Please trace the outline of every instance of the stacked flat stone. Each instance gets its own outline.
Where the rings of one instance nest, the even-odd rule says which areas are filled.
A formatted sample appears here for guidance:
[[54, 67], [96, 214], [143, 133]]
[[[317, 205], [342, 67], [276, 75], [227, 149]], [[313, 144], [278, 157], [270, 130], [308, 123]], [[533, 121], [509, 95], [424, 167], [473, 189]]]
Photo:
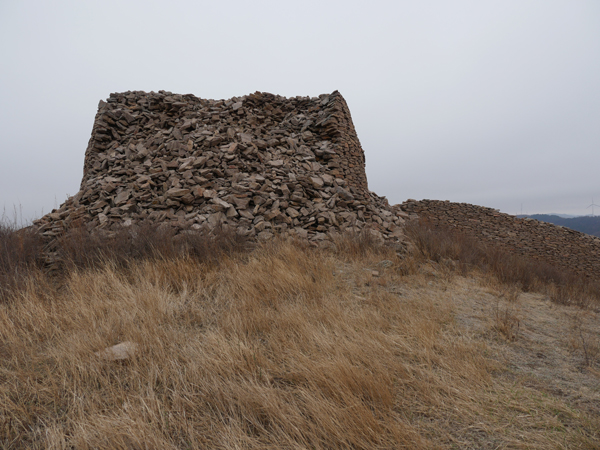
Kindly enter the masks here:
[[366, 226], [380, 238], [400, 242], [403, 238], [404, 213], [368, 190], [364, 154], [354, 128], [347, 104], [337, 91], [329, 95], [288, 98], [261, 92], [227, 100], [207, 100], [188, 95], [134, 91], [111, 94], [109, 100], [100, 102], [84, 161], [84, 173], [79, 192], [53, 212], [36, 221], [35, 226], [45, 238], [52, 241], [74, 227], [111, 231], [133, 226], [140, 221], [151, 222], [173, 227], [178, 232], [185, 230], [211, 230], [218, 226], [234, 228], [238, 233], [259, 239], [268, 239], [277, 234], [295, 235], [314, 241], [328, 240], [333, 234], [349, 230], [359, 231]]
[[478, 241], [502, 248], [511, 253], [519, 254], [533, 260], [543, 261], [556, 267], [561, 267], [583, 275], [600, 279], [600, 238], [553, 224], [506, 214], [494, 209], [465, 203], [455, 203], [447, 201], [429, 200], [409, 200], [400, 205], [401, 209], [413, 216], [429, 222], [434, 226], [439, 225], [455, 228], [465, 234], [475, 237]]

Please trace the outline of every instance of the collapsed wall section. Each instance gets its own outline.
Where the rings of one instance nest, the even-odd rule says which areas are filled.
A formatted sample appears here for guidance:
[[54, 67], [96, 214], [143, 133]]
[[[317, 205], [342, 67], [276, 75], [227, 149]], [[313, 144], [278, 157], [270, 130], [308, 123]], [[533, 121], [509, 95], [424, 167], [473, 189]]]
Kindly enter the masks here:
[[401, 209], [408, 213], [418, 215], [422, 220], [426, 220], [433, 224], [456, 228], [465, 234], [472, 236], [485, 243], [500, 247], [512, 253], [518, 254], [534, 260], [543, 261], [557, 267], [562, 267], [584, 275], [600, 278], [600, 238], [548, 223], [526, 218], [520, 218], [489, 208], [463, 203], [433, 200], [408, 200], [401, 205]]
[[322, 96], [288, 98], [260, 92], [227, 100], [208, 100], [189, 95], [135, 91], [111, 94], [109, 100], [100, 102], [84, 161], [84, 173], [79, 192], [54, 211], [35, 223], [40, 233], [48, 239], [54, 239], [73, 227], [110, 231], [132, 226], [141, 221], [171, 226], [177, 230], [212, 229], [218, 225], [232, 228], [245, 235], [266, 240], [275, 233], [291, 234], [314, 240], [324, 240], [333, 233], [349, 230], [359, 230], [368, 225], [372, 232], [385, 239], [400, 240], [402, 236], [403, 213], [391, 208], [386, 199], [368, 191], [364, 154], [354, 128], [347, 104], [338, 91]]

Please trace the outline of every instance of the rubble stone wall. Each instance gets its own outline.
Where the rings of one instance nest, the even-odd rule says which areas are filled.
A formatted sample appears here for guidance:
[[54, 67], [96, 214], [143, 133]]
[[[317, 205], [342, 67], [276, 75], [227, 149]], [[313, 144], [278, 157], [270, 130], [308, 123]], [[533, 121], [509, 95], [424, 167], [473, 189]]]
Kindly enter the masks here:
[[548, 223], [501, 213], [494, 209], [463, 203], [454, 203], [446, 201], [428, 200], [415, 201], [410, 199], [399, 207], [407, 213], [418, 215], [420, 219], [429, 221], [433, 224], [453, 227], [486, 243], [499, 246], [507, 250], [535, 260], [544, 261], [558, 267], [564, 267], [585, 275], [600, 278], [600, 238]]
[[227, 100], [208, 100], [189, 95], [135, 91], [111, 94], [107, 101], [100, 102], [85, 157], [84, 172], [79, 192], [54, 211], [34, 223], [40, 233], [51, 240], [73, 227], [86, 227], [91, 230], [112, 230], [133, 226], [140, 221], [170, 225], [178, 230], [195, 229], [212, 229], [219, 224], [236, 229], [239, 233], [266, 239], [276, 233], [293, 234], [313, 240], [324, 240], [332, 233], [348, 230], [359, 230], [366, 225], [384, 239], [401, 240], [404, 213], [390, 207], [386, 199], [368, 191], [364, 154], [354, 128], [347, 104], [337, 91], [328, 95], [288, 98], [260, 92]]

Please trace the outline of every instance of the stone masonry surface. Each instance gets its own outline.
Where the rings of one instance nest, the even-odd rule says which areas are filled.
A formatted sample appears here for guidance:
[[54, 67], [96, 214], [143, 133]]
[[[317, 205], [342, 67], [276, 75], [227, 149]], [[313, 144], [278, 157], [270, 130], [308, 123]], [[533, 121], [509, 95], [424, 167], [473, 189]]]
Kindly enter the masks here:
[[547, 262], [557, 267], [563, 267], [585, 275], [600, 279], [600, 238], [548, 223], [530, 219], [523, 219], [499, 212], [494, 209], [463, 203], [454, 203], [446, 201], [428, 200], [415, 201], [410, 199], [399, 206], [404, 212], [417, 215], [423, 220], [429, 220], [432, 224], [453, 227], [488, 244], [498, 245], [510, 252], [523, 255], [531, 259]]
[[268, 239], [275, 234], [294, 235], [314, 241], [325, 241], [337, 232], [349, 230], [358, 231], [366, 226], [380, 238], [395, 242], [402, 242], [405, 213], [389, 206], [387, 200], [369, 191], [365, 171], [365, 159], [346, 102], [337, 91], [328, 95], [288, 98], [261, 92], [227, 100], [209, 100], [162, 91], [149, 93], [135, 91], [111, 94], [107, 101], [100, 102], [85, 156], [84, 173], [79, 192], [55, 210], [33, 223], [50, 244], [72, 227], [81, 227], [109, 233], [145, 221], [173, 227], [178, 232], [189, 230], [211, 230], [218, 226], [228, 227], [253, 238]]

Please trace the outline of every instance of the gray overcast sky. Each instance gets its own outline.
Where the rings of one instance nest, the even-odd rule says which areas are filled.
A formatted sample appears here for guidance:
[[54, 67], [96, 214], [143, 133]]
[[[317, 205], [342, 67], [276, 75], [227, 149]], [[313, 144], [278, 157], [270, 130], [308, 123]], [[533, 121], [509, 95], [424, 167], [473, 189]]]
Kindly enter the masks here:
[[39, 217], [77, 192], [82, 175], [83, 159], [99, 100], [114, 92], [133, 90], [163, 90], [217, 99], [248, 94], [258, 90], [288, 96], [322, 94], [338, 89], [348, 102], [366, 156], [369, 188], [396, 204], [410, 198], [431, 198], [490, 206], [512, 214], [522, 212], [587, 214], [593, 198], [600, 205], [600, 0], [535, 0], [293, 1], [200, 1], [102, 0], [50, 1], [0, 0], [0, 205], [12, 214], [13, 205], [22, 206], [24, 219]]

